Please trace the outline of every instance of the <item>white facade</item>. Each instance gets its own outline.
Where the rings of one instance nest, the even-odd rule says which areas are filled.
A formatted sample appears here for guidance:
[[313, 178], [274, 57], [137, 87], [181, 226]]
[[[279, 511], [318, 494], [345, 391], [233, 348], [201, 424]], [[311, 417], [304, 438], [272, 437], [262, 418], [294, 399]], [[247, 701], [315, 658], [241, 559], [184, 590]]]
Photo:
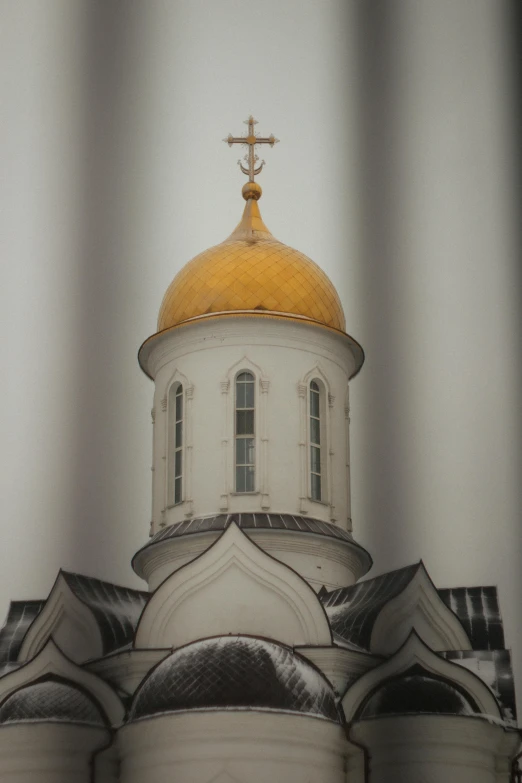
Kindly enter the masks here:
[[[316, 780], [326, 783], [346, 783], [345, 765], [348, 745], [342, 729], [326, 721], [273, 713], [261, 714], [230, 713], [195, 713], [186, 716], [172, 715], [131, 724], [121, 732], [120, 739], [123, 779], [129, 783], [166, 783], [171, 780], [181, 783], [194, 783], [198, 781], [211, 781], [215, 783], [242, 783], [246, 780], [256, 783], [307, 783]], [[356, 754], [361, 752], [353, 746], [350, 751]]]
[[[156, 336], [141, 349], [141, 364], [155, 381], [152, 533], [189, 517], [210, 515], [219, 512], [272, 512], [309, 515], [350, 530], [348, 381], [356, 368], [348, 337], [333, 331], [286, 319], [270, 319], [265, 316], [231, 317], [203, 319]], [[255, 378], [256, 428], [256, 483], [254, 493], [240, 494], [234, 490], [234, 385], [237, 375], [243, 371], [251, 372]], [[185, 479], [182, 504], [168, 503], [168, 401], [171, 384], [180, 382], [184, 385], [186, 405]], [[326, 446], [324, 500], [311, 500], [308, 453], [308, 389], [313, 378], [323, 384]]]

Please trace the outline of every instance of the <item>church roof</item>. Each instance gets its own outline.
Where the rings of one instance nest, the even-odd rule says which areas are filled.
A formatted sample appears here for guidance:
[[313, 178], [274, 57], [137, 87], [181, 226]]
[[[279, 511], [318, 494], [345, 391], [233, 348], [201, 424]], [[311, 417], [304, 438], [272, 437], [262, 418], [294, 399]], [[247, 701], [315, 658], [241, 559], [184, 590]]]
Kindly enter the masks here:
[[17, 690], [9, 696], [0, 706], [0, 724], [20, 722], [51, 721], [70, 722], [101, 726], [106, 726], [105, 721], [100, 710], [89, 696], [73, 684], [53, 678], [48, 678]]
[[[387, 603], [401, 593], [411, 581], [422, 564], [418, 563], [333, 591], [322, 590], [319, 595], [327, 613], [335, 638], [339, 641], [369, 649], [372, 631], [377, 616]], [[504, 637], [496, 587], [441, 588], [436, 591], [443, 603], [457, 616], [467, 635], [474, 650], [504, 650]]]
[[144, 606], [150, 596], [147, 592], [136, 590], [106, 582], [95, 578], [73, 573], [61, 571], [62, 575], [66, 581], [68, 586], [78, 599], [88, 606], [97, 621], [102, 637], [104, 654], [106, 654], [124, 646], [133, 639], [135, 629]]
[[161, 541], [183, 536], [214, 531], [224, 531], [230, 524], [235, 523], [241, 530], [268, 529], [286, 530], [325, 536], [343, 540], [357, 546], [351, 534], [338, 526], [318, 519], [284, 513], [235, 513], [233, 514], [220, 514], [183, 520], [158, 531], [140, 551]]
[[497, 588], [492, 586], [486, 587], [470, 587], [439, 589], [438, 593], [444, 602], [458, 617], [465, 629], [472, 643], [473, 649], [484, 650], [503, 650], [505, 645], [503, 628], [498, 599]]
[[420, 566], [418, 563], [355, 584], [345, 588], [340, 588], [330, 592], [324, 591], [319, 594], [325, 608], [335, 639], [350, 643], [367, 650], [369, 649], [373, 625], [379, 613], [386, 603], [399, 594], [411, 580]]
[[197, 318], [234, 312], [270, 314], [274, 317], [287, 316], [294, 317], [344, 332], [345, 322], [342, 306], [335, 288], [321, 268], [305, 255], [275, 239], [262, 221], [257, 201], [262, 193], [258, 183], [244, 191], [246, 203], [241, 221], [230, 237], [223, 242], [199, 254], [181, 269], [168, 288], [161, 306], [158, 319], [158, 332]]
[[262, 639], [243, 636], [227, 636], [201, 640], [178, 649], [156, 667], [138, 690], [130, 712], [130, 720], [166, 713], [194, 709], [242, 709], [287, 711], [340, 721], [332, 686], [318, 670], [288, 647]]
[[11, 661], [16, 661], [25, 635], [30, 625], [40, 612], [46, 602], [43, 600], [23, 600], [19, 601], [12, 601], [10, 604], [7, 617], [3, 627], [0, 630], [0, 663]]
[[511, 654], [509, 650], [500, 649], [490, 650], [477, 650], [446, 651], [439, 654], [446, 659], [474, 672], [493, 692], [500, 706], [503, 717], [506, 722], [515, 725], [517, 717], [514, 680], [512, 667]]
[[453, 684], [442, 679], [436, 678], [420, 666], [416, 666], [401, 676], [387, 680], [373, 692], [363, 706], [358, 716], [362, 719], [386, 715], [393, 715], [413, 713], [418, 714], [472, 715], [476, 710], [470, 700], [455, 688]]

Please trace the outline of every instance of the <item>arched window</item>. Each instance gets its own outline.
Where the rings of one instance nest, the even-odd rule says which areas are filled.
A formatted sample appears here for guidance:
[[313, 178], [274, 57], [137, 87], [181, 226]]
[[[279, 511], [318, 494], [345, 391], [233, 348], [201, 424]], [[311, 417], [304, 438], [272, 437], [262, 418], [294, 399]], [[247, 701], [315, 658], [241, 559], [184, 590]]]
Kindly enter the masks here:
[[173, 383], [169, 390], [168, 408], [169, 424], [169, 452], [168, 467], [169, 505], [175, 505], [181, 503], [183, 499], [183, 422], [184, 418], [183, 393], [183, 386], [179, 383]]
[[249, 372], [241, 372], [236, 376], [235, 389], [235, 492], [242, 493], [255, 491], [255, 379], [253, 374]]
[[324, 445], [324, 431], [322, 409], [322, 391], [318, 381], [312, 380], [309, 386], [309, 437], [310, 459], [310, 496], [312, 500], [320, 501], [323, 500], [323, 485], [324, 473], [323, 466], [324, 462], [323, 457]]

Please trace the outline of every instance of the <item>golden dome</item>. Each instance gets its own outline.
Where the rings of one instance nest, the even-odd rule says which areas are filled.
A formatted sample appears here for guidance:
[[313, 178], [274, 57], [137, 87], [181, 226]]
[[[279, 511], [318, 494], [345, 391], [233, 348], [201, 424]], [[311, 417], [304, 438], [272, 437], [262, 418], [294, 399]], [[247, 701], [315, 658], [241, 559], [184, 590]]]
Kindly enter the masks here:
[[196, 256], [178, 273], [166, 291], [158, 316], [158, 331], [162, 331], [196, 318], [234, 312], [249, 313], [264, 313], [274, 316], [300, 318], [345, 332], [344, 314], [336, 290], [327, 276], [313, 261], [300, 252], [283, 244], [274, 238], [262, 221], [257, 202], [262, 192], [258, 183], [246, 183], [243, 194], [247, 201], [241, 222], [228, 239]]

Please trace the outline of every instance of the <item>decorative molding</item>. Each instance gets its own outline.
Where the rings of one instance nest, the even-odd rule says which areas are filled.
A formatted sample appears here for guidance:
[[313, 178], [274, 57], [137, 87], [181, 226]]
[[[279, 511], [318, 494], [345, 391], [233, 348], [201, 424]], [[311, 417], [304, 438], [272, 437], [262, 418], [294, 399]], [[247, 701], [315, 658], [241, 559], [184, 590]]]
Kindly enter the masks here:
[[[314, 378], [318, 379], [322, 386], [322, 435], [324, 434], [326, 445], [321, 448], [323, 473], [322, 478], [323, 495], [322, 502], [334, 506], [333, 487], [333, 456], [330, 452], [332, 440], [332, 408], [335, 397], [331, 392], [330, 382], [319, 362], [304, 375], [299, 383], [299, 388], [304, 387], [305, 393], [302, 399], [303, 403], [300, 407], [301, 433], [301, 441], [304, 445], [300, 443], [301, 497], [306, 496], [308, 499], [311, 493], [310, 482], [309, 437], [308, 419], [309, 415], [309, 401], [307, 392], [310, 383]], [[330, 521], [336, 520], [330, 514]], [[301, 506], [301, 513], [306, 513]]]
[[182, 385], [183, 389], [184, 408], [183, 412], [182, 473], [182, 501], [179, 506], [185, 514], [193, 515], [193, 506], [188, 500], [192, 495], [192, 402], [194, 394], [194, 385], [180, 369], [176, 366], [165, 385], [165, 396], [166, 408], [168, 412], [162, 434], [164, 439], [163, 452], [165, 461], [164, 468], [164, 485], [162, 490], [164, 506], [168, 508], [173, 506], [173, 488], [171, 484], [171, 467], [169, 463], [169, 456], [171, 452], [169, 442], [172, 435], [172, 425], [170, 412], [171, 396], [171, 391], [174, 386]]
[[18, 661], [25, 661], [35, 657], [44, 647], [48, 642], [50, 638], [60, 633], [69, 644], [65, 651], [69, 657], [79, 663], [90, 658], [100, 657], [103, 653], [103, 643], [99, 626], [91, 610], [73, 592], [60, 571], [42, 610], [30, 626], [23, 641], [18, 657]]
[[[371, 560], [367, 552], [353, 542], [293, 530], [252, 528], [242, 531], [269, 555], [291, 566], [296, 562], [295, 558], [304, 555], [305, 561], [308, 565], [300, 572], [301, 576], [318, 590], [324, 585], [331, 590], [354, 583], [368, 572], [371, 566]], [[146, 546], [135, 555], [133, 565], [135, 572], [149, 583], [149, 590], [154, 591], [168, 575], [205, 552], [217, 539], [222, 531], [212, 530], [159, 541], [150, 547]], [[321, 569], [317, 569], [316, 565], [321, 565]]]
[[227, 380], [221, 381], [220, 384], [221, 393], [224, 394], [228, 394], [230, 387], [230, 382], [227, 378]]
[[161, 650], [155, 649], [131, 649], [86, 663], [82, 668], [98, 676], [105, 681], [109, 681], [128, 695], [132, 695], [140, 683], [148, 674], [154, 666], [170, 654], [170, 649]]
[[[227, 383], [227, 394], [224, 398], [223, 414], [222, 456], [223, 476], [223, 486], [221, 512], [229, 509], [229, 501], [227, 497], [227, 506], [223, 506], [223, 495], [229, 496], [234, 493], [235, 483], [234, 471], [235, 467], [235, 457], [234, 452], [235, 444], [234, 429], [235, 381], [237, 374], [243, 371], [247, 371], [253, 374], [261, 394], [256, 393], [255, 408], [255, 489], [266, 499], [262, 502], [269, 502], [268, 471], [268, 447], [267, 418], [268, 396], [270, 381], [260, 366], [254, 362], [246, 354], [239, 360], [234, 362], [228, 369], [226, 378], [220, 382], [223, 393], [223, 385]], [[228, 395], [228, 389], [233, 392]], [[223, 443], [226, 437], [227, 443]]]
[[307, 388], [306, 384], [301, 383], [297, 383], [298, 396], [302, 398], [306, 397], [306, 394]]
[[5, 675], [0, 680], [0, 702], [4, 701], [10, 694], [29, 685], [47, 675], [54, 675], [79, 686], [87, 691], [100, 705], [113, 726], [119, 726], [123, 721], [125, 712], [122, 702], [110, 686], [96, 675], [77, 665], [65, 656], [53, 639], [49, 638], [44, 646], [34, 658], [20, 668]]
[[[143, 612], [136, 633], [136, 647], [178, 647], [202, 637], [232, 633], [244, 633], [278, 639], [282, 644], [297, 645], [331, 645], [330, 627], [324, 610], [316, 594], [306, 581], [290, 568], [267, 554], [232, 522], [214, 544], [196, 559], [176, 571], [163, 582], [150, 599]], [[237, 598], [237, 593], [250, 596], [248, 612]]]
[[161, 409], [164, 413], [167, 409], [167, 398], [166, 396], [162, 398], [160, 402], [161, 408]]
[[349, 682], [353, 681], [363, 674], [381, 663], [382, 659], [367, 653], [350, 650], [339, 647], [295, 647], [296, 651], [309, 660], [327, 677], [339, 696], [345, 693]]
[[473, 647], [462, 625], [456, 616], [444, 603], [432, 582], [422, 562], [414, 576], [399, 595], [389, 601], [379, 613], [373, 626], [370, 644], [371, 651], [378, 654], [389, 655], [393, 653], [403, 645], [413, 629], [431, 649], [436, 651], [451, 650], [469, 650]]
[[434, 676], [454, 684], [457, 689], [468, 694], [477, 705], [479, 713], [501, 719], [500, 709], [491, 691], [475, 674], [461, 666], [450, 662], [440, 657], [427, 646], [413, 630], [404, 645], [388, 660], [360, 677], [348, 690], [341, 701], [347, 722], [351, 722], [366, 698], [378, 688], [379, 684], [405, 673], [417, 664]]
[[147, 341], [140, 350], [140, 363], [152, 378], [156, 377], [160, 370], [170, 361], [177, 361], [189, 352], [207, 349], [224, 343], [244, 348], [245, 344], [257, 345], [260, 331], [259, 324], [262, 318], [264, 341], [269, 340], [272, 345], [286, 347], [289, 343], [302, 350], [312, 351], [325, 356], [335, 362], [347, 377], [351, 376], [355, 368], [354, 349], [359, 355], [360, 347], [354, 343], [350, 337], [309, 323], [263, 317], [257, 318], [253, 317], [239, 318], [233, 313], [230, 318], [224, 317], [196, 321], [154, 336], [152, 340]]

